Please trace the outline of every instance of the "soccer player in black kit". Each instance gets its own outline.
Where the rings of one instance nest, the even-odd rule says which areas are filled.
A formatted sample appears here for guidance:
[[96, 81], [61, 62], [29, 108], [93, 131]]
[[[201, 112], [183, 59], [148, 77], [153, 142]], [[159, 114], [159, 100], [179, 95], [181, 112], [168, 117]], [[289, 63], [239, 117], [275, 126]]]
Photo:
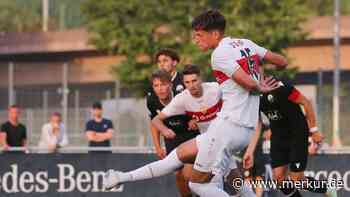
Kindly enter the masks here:
[[[147, 107], [149, 111], [149, 115], [151, 119], [152, 119], [170, 102], [174, 95], [172, 88], [171, 75], [167, 72], [163, 70], [156, 70], [151, 77], [151, 81], [155, 96], [149, 95], [147, 97]], [[164, 137], [165, 144], [166, 148], [166, 153], [168, 154], [180, 144], [195, 137], [199, 134], [199, 130], [190, 130], [190, 124], [191, 118], [186, 115], [175, 115], [177, 116], [172, 116], [165, 119], [164, 124], [170, 129], [166, 132], [161, 133]], [[192, 165], [186, 164], [183, 169], [176, 172], [176, 183], [182, 197], [190, 196], [192, 195], [190, 190], [188, 187], [188, 180], [191, 173]], [[159, 143], [159, 135], [157, 140]]]
[[[316, 118], [310, 101], [293, 86], [285, 82], [280, 82], [280, 87], [268, 93], [261, 95], [260, 100], [260, 111], [264, 113], [268, 118], [270, 122], [270, 127], [272, 132], [271, 141], [271, 154], [273, 173], [274, 179], [280, 183], [285, 180], [288, 180], [288, 175], [292, 181], [309, 181], [315, 183], [319, 182], [311, 177], [304, 177], [304, 171], [307, 165], [308, 149], [308, 138], [310, 134], [314, 142], [321, 143], [323, 138], [316, 125]], [[328, 194], [328, 196], [335, 197], [337, 192], [332, 189], [328, 189], [325, 184], [324, 187], [316, 188], [303, 187], [301, 188], [311, 192]], [[287, 196], [297, 197], [302, 195], [296, 190], [300, 188], [281, 188], [279, 189]], [[301, 107], [303, 107], [305, 114], [305, 116]]]

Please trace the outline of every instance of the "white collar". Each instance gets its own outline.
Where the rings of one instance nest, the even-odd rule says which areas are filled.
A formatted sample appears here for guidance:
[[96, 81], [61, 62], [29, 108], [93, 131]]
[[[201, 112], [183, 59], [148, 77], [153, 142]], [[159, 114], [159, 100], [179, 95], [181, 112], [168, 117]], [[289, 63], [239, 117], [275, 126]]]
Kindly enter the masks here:
[[174, 75], [172, 77], [171, 81], [173, 82], [175, 79], [178, 73], [177, 70]]

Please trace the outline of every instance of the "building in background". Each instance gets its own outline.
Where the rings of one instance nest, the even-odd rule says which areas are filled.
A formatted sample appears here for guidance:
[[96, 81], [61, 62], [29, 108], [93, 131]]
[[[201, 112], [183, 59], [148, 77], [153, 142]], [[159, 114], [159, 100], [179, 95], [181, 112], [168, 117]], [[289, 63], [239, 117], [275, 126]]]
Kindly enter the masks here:
[[[44, 118], [52, 111], [56, 111], [62, 108], [63, 88], [63, 65], [67, 63], [68, 99], [68, 119], [67, 128], [73, 128], [77, 138], [83, 138], [82, 128], [86, 119], [90, 118], [88, 108], [95, 100], [109, 100], [111, 106], [110, 100], [119, 96], [125, 97], [129, 94], [127, 90], [118, 91], [116, 80], [112, 73], [112, 65], [116, 65], [123, 60], [122, 56], [108, 54], [103, 52], [97, 51], [95, 47], [89, 44], [89, 35], [85, 28], [77, 28], [67, 30], [51, 32], [17, 33], [0, 33], [0, 119], [2, 110], [6, 109], [9, 103], [9, 70], [12, 64], [13, 74], [13, 84], [15, 103], [25, 109], [31, 109], [26, 115], [28, 130], [34, 133], [40, 129], [40, 125], [48, 120]], [[331, 116], [332, 109], [331, 103], [333, 75], [332, 71], [335, 66], [333, 60], [333, 17], [313, 17], [303, 25], [303, 29], [308, 33], [307, 39], [286, 49], [292, 67], [298, 67], [299, 71], [295, 79], [296, 85], [310, 85], [302, 88], [311, 93], [311, 98], [317, 106], [320, 121], [322, 130], [330, 133], [332, 127]], [[343, 97], [350, 96], [349, 86], [350, 76], [350, 57], [346, 54], [350, 54], [350, 16], [341, 16], [341, 62], [342, 68], [341, 83], [344, 90], [342, 93]], [[119, 109], [123, 108], [125, 113], [122, 115], [125, 132], [129, 132], [130, 128], [140, 130], [141, 135], [147, 135], [147, 123], [142, 119], [147, 116], [145, 109], [136, 109], [139, 116], [135, 115], [135, 108], [128, 110], [128, 106], [120, 105]], [[341, 128], [346, 128], [346, 122], [350, 121], [350, 112], [345, 106], [350, 105], [346, 99], [341, 99]], [[129, 140], [133, 144], [141, 145], [147, 143], [146, 137], [138, 138], [139, 130], [131, 135], [125, 135], [126, 140], [119, 140], [120, 144]], [[71, 144], [77, 144], [81, 142], [73, 139]], [[120, 114], [115, 111], [111, 111], [110, 114]], [[134, 121], [144, 125], [135, 125]], [[135, 103], [129, 100], [124, 103]], [[343, 143], [350, 144], [350, 140]], [[126, 117], [133, 118], [128, 121]], [[114, 123], [118, 128], [118, 122]], [[135, 104], [131, 104], [130, 109]]]

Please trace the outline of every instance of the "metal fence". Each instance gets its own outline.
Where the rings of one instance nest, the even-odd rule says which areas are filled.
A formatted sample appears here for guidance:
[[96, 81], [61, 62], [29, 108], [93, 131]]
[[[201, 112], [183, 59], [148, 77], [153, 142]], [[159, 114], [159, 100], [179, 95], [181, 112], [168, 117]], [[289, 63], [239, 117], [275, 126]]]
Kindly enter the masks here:
[[[145, 107], [145, 103], [144, 99], [137, 100], [135, 99], [121, 99], [116, 103], [120, 105], [117, 109], [115, 106], [116, 100], [105, 100], [102, 102], [104, 107], [104, 117], [114, 120], [115, 134], [112, 140], [112, 144], [115, 146], [127, 146], [142, 147], [151, 145], [149, 134], [148, 136], [148, 125], [149, 123]], [[57, 111], [59, 112], [63, 110], [59, 108], [30, 109], [22, 109], [21, 114], [20, 122], [26, 125], [29, 145], [34, 146], [38, 145], [40, 138], [42, 126], [49, 121], [49, 115]], [[79, 109], [69, 108], [67, 112], [67, 118], [66, 127], [69, 140], [69, 146], [87, 146], [87, 141], [85, 137], [85, 125], [88, 120], [91, 119], [91, 108], [77, 108]], [[7, 118], [7, 111], [5, 110], [0, 111], [0, 120], [4, 122]]]

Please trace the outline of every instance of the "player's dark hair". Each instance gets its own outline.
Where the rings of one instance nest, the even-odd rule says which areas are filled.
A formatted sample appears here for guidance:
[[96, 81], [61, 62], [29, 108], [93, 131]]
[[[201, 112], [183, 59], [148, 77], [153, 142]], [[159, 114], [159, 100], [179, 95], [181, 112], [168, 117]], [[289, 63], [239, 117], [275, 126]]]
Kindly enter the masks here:
[[192, 29], [197, 30], [203, 30], [208, 32], [211, 31], [219, 31], [222, 33], [224, 33], [226, 24], [226, 21], [224, 17], [219, 11], [215, 10], [210, 10], [205, 12], [204, 12], [193, 19], [192, 24]]
[[178, 61], [176, 62], [180, 62], [180, 58], [178, 54], [175, 50], [169, 48], [165, 48], [160, 50], [156, 53], [156, 54], [154, 58], [154, 61], [157, 62], [158, 62], [158, 59], [160, 55], [164, 55], [169, 57], [173, 60]]
[[199, 76], [200, 76], [200, 71], [199, 66], [192, 64], [189, 64], [185, 65], [183, 70], [182, 73], [184, 75], [190, 75], [195, 74]]
[[152, 73], [150, 81], [152, 85], [154, 83], [152, 82], [156, 79], [159, 79], [160, 81], [164, 81], [172, 83], [171, 82], [171, 75], [167, 72], [163, 70], [159, 69], [156, 70]]

